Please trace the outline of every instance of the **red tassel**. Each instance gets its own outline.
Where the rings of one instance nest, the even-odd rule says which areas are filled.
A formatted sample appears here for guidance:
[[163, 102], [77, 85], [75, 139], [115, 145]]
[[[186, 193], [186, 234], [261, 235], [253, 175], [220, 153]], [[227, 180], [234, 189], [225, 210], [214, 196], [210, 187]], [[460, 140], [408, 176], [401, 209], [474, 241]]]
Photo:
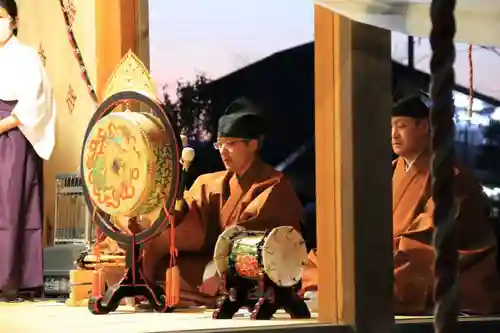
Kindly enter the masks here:
[[166, 289], [165, 291], [166, 295], [166, 306], [171, 307], [177, 305], [180, 301], [180, 272], [178, 266], [174, 266], [166, 270], [166, 279], [165, 283]]
[[[100, 245], [100, 230], [96, 227], [95, 231], [96, 233], [96, 243], [93, 249], [94, 253], [96, 256], [96, 266], [95, 266], [92, 278], [92, 296], [96, 297], [100, 297], [104, 294], [105, 284], [104, 272], [101, 266], [100, 256], [101, 252]], [[96, 207], [94, 205], [93, 220], [95, 216], [96, 211]]]
[[173, 215], [170, 218], [170, 264], [167, 270], [165, 279], [165, 283], [166, 305], [170, 307], [177, 305], [180, 301], [180, 272], [179, 268], [176, 264], [177, 250], [175, 246], [175, 228], [173, 219]]
[[93, 271], [92, 284], [92, 296], [97, 297], [102, 296], [104, 291], [105, 285], [104, 273], [102, 269], [97, 269]]

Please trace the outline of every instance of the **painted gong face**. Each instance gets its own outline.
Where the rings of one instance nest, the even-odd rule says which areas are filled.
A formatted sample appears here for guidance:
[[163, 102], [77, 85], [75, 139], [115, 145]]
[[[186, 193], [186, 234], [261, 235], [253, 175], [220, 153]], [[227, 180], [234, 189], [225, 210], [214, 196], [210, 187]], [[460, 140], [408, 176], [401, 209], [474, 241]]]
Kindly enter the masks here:
[[93, 127], [85, 143], [82, 163], [85, 182], [90, 196], [96, 206], [106, 213], [112, 216], [133, 216], [149, 213], [160, 208], [164, 202], [165, 196], [173, 187], [172, 174], [174, 152], [160, 120], [153, 115], [147, 113], [129, 112], [114, 112], [100, 119]]

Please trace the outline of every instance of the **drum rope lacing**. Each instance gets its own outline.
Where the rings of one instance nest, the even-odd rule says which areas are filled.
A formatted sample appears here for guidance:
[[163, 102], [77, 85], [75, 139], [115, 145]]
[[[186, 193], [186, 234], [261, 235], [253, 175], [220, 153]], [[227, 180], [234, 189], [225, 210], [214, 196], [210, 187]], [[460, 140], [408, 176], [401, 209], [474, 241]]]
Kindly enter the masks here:
[[434, 328], [436, 333], [447, 333], [456, 332], [458, 328], [458, 265], [456, 217], [456, 207], [454, 201], [454, 119], [454, 109], [453, 92], [455, 85], [454, 65], [456, 53], [454, 42], [456, 27], [454, 12], [457, 0], [432, 0], [430, 12], [432, 26], [430, 36], [432, 55], [430, 64], [431, 76], [430, 94], [432, 103], [430, 117], [432, 159], [431, 161], [432, 195], [435, 205], [433, 219], [434, 225], [433, 244], [436, 254], [434, 269], [435, 278], [434, 293], [435, 304], [434, 313]]

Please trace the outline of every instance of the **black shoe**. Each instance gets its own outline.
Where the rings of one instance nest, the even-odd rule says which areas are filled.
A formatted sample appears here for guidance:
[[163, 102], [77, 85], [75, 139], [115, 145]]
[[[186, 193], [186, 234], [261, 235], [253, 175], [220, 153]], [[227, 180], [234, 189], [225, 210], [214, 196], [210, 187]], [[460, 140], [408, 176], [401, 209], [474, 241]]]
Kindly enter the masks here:
[[31, 302], [34, 302], [36, 297], [36, 293], [33, 291], [23, 291], [25, 292], [20, 292], [18, 298]]
[[16, 303], [25, 301], [20, 296], [19, 298], [18, 291], [16, 290], [4, 290], [0, 296], [0, 302]]

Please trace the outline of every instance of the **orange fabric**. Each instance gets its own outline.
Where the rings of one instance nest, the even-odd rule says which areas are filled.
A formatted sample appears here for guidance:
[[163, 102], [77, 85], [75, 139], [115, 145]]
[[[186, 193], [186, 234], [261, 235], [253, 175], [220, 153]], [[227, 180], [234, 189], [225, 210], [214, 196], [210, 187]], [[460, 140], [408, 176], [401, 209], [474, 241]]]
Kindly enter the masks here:
[[[395, 295], [395, 309], [397, 314], [417, 314], [430, 311], [433, 302], [434, 268], [435, 254], [432, 245], [434, 203], [431, 196], [430, 176], [429, 172], [430, 154], [423, 154], [406, 173], [404, 169], [404, 162], [401, 158], [394, 162], [395, 169], [393, 179], [393, 216]], [[498, 249], [494, 232], [491, 223], [487, 220], [485, 202], [481, 187], [467, 171], [457, 166], [455, 174], [455, 196], [459, 211], [457, 220], [460, 240], [460, 274], [459, 285], [461, 310], [479, 314], [490, 314], [500, 312], [500, 283], [496, 263]], [[311, 251], [309, 263], [304, 272], [303, 279], [303, 291], [317, 288], [317, 264], [316, 255]]]
[[308, 262], [304, 270], [302, 278], [302, 288], [300, 292], [303, 295], [305, 292], [319, 289], [318, 288], [318, 275], [317, 273], [318, 265], [316, 252], [313, 250], [308, 253]]
[[[187, 206], [186, 213], [182, 216], [177, 216], [175, 223], [175, 245], [178, 251], [176, 263], [179, 267], [181, 280], [181, 289], [196, 291], [201, 284], [204, 270], [207, 263], [212, 260], [214, 248], [218, 235], [226, 228], [238, 224], [249, 230], [267, 230], [280, 226], [291, 226], [300, 231], [300, 222], [302, 218], [302, 206], [290, 182], [282, 174], [260, 160], [256, 160], [244, 176], [240, 177], [225, 171], [200, 176], [183, 196]], [[151, 240], [144, 245], [143, 259], [144, 271], [149, 280], [165, 279], [165, 271], [169, 264], [164, 262], [170, 251], [170, 232], [167, 230]], [[108, 269], [108, 277], [119, 276], [116, 270]]]

